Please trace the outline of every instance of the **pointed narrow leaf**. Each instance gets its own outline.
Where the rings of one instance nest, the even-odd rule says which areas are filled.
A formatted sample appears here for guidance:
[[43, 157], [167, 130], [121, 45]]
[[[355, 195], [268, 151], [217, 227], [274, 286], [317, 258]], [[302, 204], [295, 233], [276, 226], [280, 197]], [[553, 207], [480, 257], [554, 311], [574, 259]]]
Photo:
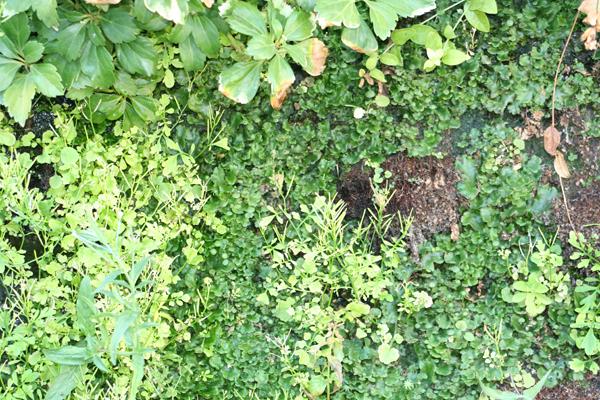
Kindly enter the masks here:
[[136, 400], [138, 391], [142, 381], [144, 373], [144, 357], [143, 353], [137, 352], [132, 355], [132, 367], [133, 371], [131, 381], [129, 393], [128, 400]]
[[489, 20], [487, 16], [484, 12], [476, 10], [472, 10], [467, 2], [464, 7], [464, 14], [468, 22], [476, 29], [482, 32], [490, 32], [490, 25]]
[[115, 327], [110, 341], [109, 350], [110, 359], [112, 364], [115, 365], [117, 356], [118, 347], [120, 343], [124, 338], [127, 331], [133, 324], [137, 318], [137, 313], [130, 311], [125, 311], [118, 316], [115, 323]]
[[37, 17], [49, 28], [54, 28], [58, 27], [58, 26], [57, 0], [32, 0], [32, 8], [36, 13]]
[[51, 361], [58, 364], [63, 365], [78, 366], [86, 364], [91, 358], [88, 349], [84, 347], [72, 346], [65, 346], [61, 348], [56, 350], [49, 350], [45, 352], [46, 357]]
[[55, 97], [63, 94], [64, 88], [61, 82], [61, 78], [54, 65], [46, 63], [42, 63], [40, 64], [35, 64], [30, 66], [30, 75], [39, 92], [48, 97]]
[[548, 371], [540, 380], [540, 381], [533, 386], [523, 391], [523, 395], [529, 400], [535, 400], [535, 398], [541, 391], [544, 387], [545, 383], [551, 372], [552, 371]]
[[295, 80], [295, 76], [291, 67], [283, 57], [276, 55], [269, 64], [267, 75], [267, 79], [271, 86], [271, 97], [270, 101], [271, 105], [274, 109], [280, 109], [287, 95], [289, 89]]
[[509, 392], [500, 391], [496, 389], [488, 387], [482, 384], [481, 383], [481, 387], [484, 394], [489, 397], [493, 400], [521, 400], [521, 395]]
[[309, 74], [313, 76], [319, 76], [324, 70], [326, 61], [328, 54], [328, 50], [320, 39], [312, 38], [294, 45], [290, 45], [285, 47], [292, 59], [301, 66]]
[[24, 126], [31, 109], [32, 100], [35, 94], [35, 84], [29, 75], [25, 75], [19, 74], [14, 80], [4, 93], [3, 100], [4, 104], [7, 108], [10, 115], [22, 126]]
[[82, 331], [86, 336], [94, 336], [95, 330], [95, 323], [93, 319], [97, 313], [97, 310], [94, 301], [94, 291], [89, 277], [85, 276], [80, 284], [76, 305], [77, 315], [77, 323]]
[[59, 375], [53, 380], [45, 396], [45, 400], [63, 400], [67, 398], [83, 377], [86, 370], [85, 366], [61, 366]]
[[224, 70], [219, 76], [219, 91], [227, 97], [236, 102], [243, 104], [247, 104], [256, 95], [260, 82], [260, 74], [262, 65], [262, 61], [250, 61], [246, 62], [239, 62]]

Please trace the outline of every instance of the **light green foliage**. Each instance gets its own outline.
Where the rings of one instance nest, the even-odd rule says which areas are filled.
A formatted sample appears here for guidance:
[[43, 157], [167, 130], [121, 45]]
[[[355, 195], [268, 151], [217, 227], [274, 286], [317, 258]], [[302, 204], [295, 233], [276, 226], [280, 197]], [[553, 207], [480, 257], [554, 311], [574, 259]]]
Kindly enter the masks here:
[[535, 247], [531, 246], [525, 258], [515, 266], [510, 267], [513, 280], [512, 291], [507, 287], [503, 292], [503, 298], [507, 301], [525, 306], [528, 315], [534, 317], [542, 313], [551, 304], [569, 300], [568, 285], [570, 277], [559, 269], [563, 266], [563, 260], [560, 254], [561, 248], [555, 245], [548, 245], [538, 241]]
[[489, 399], [494, 400], [535, 400], [537, 395], [541, 392], [551, 371], [548, 371], [535, 385], [528, 389], [524, 390], [522, 394], [505, 391], [502, 391], [482, 385], [481, 384], [483, 392]]

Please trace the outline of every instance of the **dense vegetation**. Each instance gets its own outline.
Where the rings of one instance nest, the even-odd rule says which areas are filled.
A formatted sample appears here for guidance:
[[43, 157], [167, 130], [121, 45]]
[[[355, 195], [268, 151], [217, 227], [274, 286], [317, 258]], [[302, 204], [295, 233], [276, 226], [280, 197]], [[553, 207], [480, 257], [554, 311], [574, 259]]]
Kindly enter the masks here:
[[[496, 1], [392, 0], [203, 1], [163, 0], [102, 1], [2, 0], [0, 31], [0, 273], [0, 391], [2, 399], [168, 399], [481, 399], [498, 397], [495, 387], [530, 394], [540, 388], [597, 375], [600, 350], [600, 240], [593, 230], [558, 233], [552, 205], [562, 200], [561, 187], [540, 137], [527, 137], [522, 128], [533, 120], [549, 125], [555, 67], [580, 1]], [[383, 161], [401, 151], [412, 157], [453, 157], [459, 180], [459, 232], [441, 232], [423, 241], [415, 253], [409, 242], [417, 222], [409, 215], [386, 214], [386, 204], [393, 195]], [[567, 51], [556, 94], [559, 116], [577, 109], [586, 124], [561, 145], [571, 169], [586, 168], [575, 143], [586, 140], [598, 146], [599, 72], [596, 56], [575, 39]], [[348, 170], [360, 161], [372, 174], [373, 204], [362, 217], [351, 217], [336, 191]], [[577, 183], [590, 188], [600, 180], [598, 166]]]

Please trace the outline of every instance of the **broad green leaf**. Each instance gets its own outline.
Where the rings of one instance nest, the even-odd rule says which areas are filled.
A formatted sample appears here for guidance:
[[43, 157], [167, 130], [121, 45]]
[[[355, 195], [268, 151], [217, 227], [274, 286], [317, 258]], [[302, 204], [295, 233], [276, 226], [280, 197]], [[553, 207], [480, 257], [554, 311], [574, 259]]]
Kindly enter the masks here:
[[190, 23], [191, 27], [191, 32], [196, 44], [204, 54], [214, 58], [218, 56], [220, 47], [219, 42], [219, 32], [216, 26], [211, 19], [205, 16], [196, 16], [192, 18]]
[[393, 32], [391, 36], [394, 43], [401, 45], [405, 43], [409, 40], [419, 45], [424, 46], [426, 45], [426, 42], [431, 35], [439, 35], [436, 30], [429, 26], [425, 25], [414, 25], [409, 28], [398, 29]]
[[94, 122], [98, 123], [103, 121], [104, 119], [115, 120], [121, 118], [125, 110], [125, 101], [123, 97], [115, 94], [96, 93], [89, 98], [89, 108], [91, 112], [90, 119]]
[[0, 75], [3, 79], [0, 79], [0, 92], [4, 91], [12, 82], [16, 74], [22, 66], [22, 64], [12, 59], [7, 58], [0, 56]]
[[497, 14], [498, 10], [497, 9], [497, 5], [496, 0], [468, 0], [469, 6], [471, 10], [476, 11], [476, 10], [481, 11], [487, 14]]
[[76, 313], [77, 323], [82, 331], [87, 336], [94, 336], [95, 332], [95, 321], [92, 319], [96, 316], [97, 312], [94, 300], [94, 291], [89, 277], [85, 276], [80, 283], [76, 305], [77, 315]]
[[445, 38], [451, 40], [457, 37], [456, 36], [456, 35], [453, 27], [449, 25], [446, 25], [443, 31], [443, 34]]
[[311, 38], [297, 44], [291, 45], [286, 45], [285, 48], [292, 59], [297, 63], [309, 74], [313, 76], [317, 76], [321, 74], [325, 68], [326, 61], [328, 54], [328, 50], [320, 40], [315, 38]]
[[188, 12], [188, 0], [143, 0], [146, 8], [153, 12], [157, 13], [164, 18], [177, 24], [180, 24], [184, 22], [184, 19]]
[[548, 371], [537, 384], [523, 391], [523, 396], [528, 400], [535, 400], [535, 398], [541, 391], [544, 387], [545, 383], [551, 372], [552, 371]]
[[374, 33], [383, 41], [389, 37], [391, 32], [396, 26], [398, 17], [397, 16], [396, 11], [392, 5], [385, 1], [369, 0], [365, 0], [369, 8], [369, 13], [373, 26]]
[[382, 343], [378, 348], [378, 355], [380, 362], [387, 365], [391, 364], [399, 359], [400, 354], [398, 350], [392, 347], [387, 343]]
[[45, 400], [63, 400], [67, 398], [83, 377], [86, 370], [85, 366], [67, 366], [61, 365], [59, 374], [52, 382], [45, 396]]
[[52, 27], [54, 28], [58, 27], [57, 0], [31, 0], [32, 5], [32, 9], [36, 12], [37, 17], [48, 27]]
[[230, 26], [235, 31], [250, 36], [255, 36], [267, 33], [265, 18], [260, 12], [255, 5], [246, 2], [238, 1], [229, 1], [229, 9], [225, 12], [225, 17]]
[[102, 15], [101, 23], [100, 25], [104, 33], [109, 40], [114, 43], [118, 43], [129, 42], [135, 40], [140, 31], [137, 27], [133, 18], [124, 8], [116, 7], [111, 7], [106, 13]]
[[67, 166], [71, 166], [77, 163], [80, 159], [80, 158], [79, 154], [76, 149], [67, 146], [62, 149], [60, 153], [60, 158], [63, 165]]
[[109, 354], [111, 362], [114, 366], [116, 363], [117, 353], [119, 344], [124, 338], [126, 333], [131, 327], [135, 322], [138, 316], [137, 312], [129, 311], [124, 311], [116, 318], [115, 323], [115, 327], [112, 335], [110, 341], [109, 350]]
[[486, 14], [481, 11], [473, 10], [469, 7], [469, 3], [465, 3], [464, 10], [464, 14], [468, 22], [476, 29], [482, 32], [490, 32], [490, 25], [489, 20]]
[[12, 59], [19, 59], [19, 51], [14, 43], [5, 35], [0, 34], [0, 53], [5, 56]]
[[0, 130], [0, 145], [11, 147], [15, 145], [16, 141], [16, 137], [15, 136], [11, 131], [5, 129], [1, 129], [3, 130]]
[[406, 18], [410, 18], [418, 16], [426, 13], [435, 9], [436, 8], [436, 4], [435, 0], [404, 0], [400, 1], [396, 0], [378, 0], [387, 3], [393, 6], [399, 16]]
[[390, 103], [390, 99], [389, 97], [384, 95], [378, 94], [375, 98], [374, 100], [376, 105], [379, 107], [383, 108], [388, 106]]
[[143, 37], [139, 37], [135, 40], [127, 43], [117, 44], [116, 49], [117, 57], [122, 67], [128, 72], [132, 74], [138, 73], [147, 76], [152, 76], [155, 71], [155, 67], [157, 60], [157, 54], [150, 39]]
[[30, 34], [29, 19], [25, 13], [21, 13], [12, 17], [6, 21], [0, 23], [0, 31], [4, 32], [8, 38], [13, 42], [17, 49], [22, 49], [28, 41]]
[[65, 346], [61, 348], [56, 350], [51, 350], [45, 351], [46, 357], [51, 361], [57, 364], [62, 365], [78, 366], [83, 365], [88, 363], [91, 358], [91, 356], [87, 348], [83, 347], [73, 346]]
[[425, 46], [428, 50], [441, 51], [439, 57], [429, 57], [432, 58], [441, 58], [443, 51], [442, 49], [443, 47], [442, 37], [435, 31], [431, 32], [426, 35], [425, 43]]
[[249, 40], [247, 44], [246, 53], [252, 57], [257, 60], [270, 60], [275, 54], [277, 50], [272, 36], [269, 34], [262, 34], [253, 37]]
[[455, 49], [449, 49], [444, 52], [442, 59], [442, 63], [452, 66], [458, 65], [470, 59], [469, 55], [459, 50]]
[[32, 100], [35, 94], [35, 84], [30, 75], [18, 74], [10, 86], [4, 91], [3, 101], [8, 110], [9, 114], [22, 126], [24, 126], [31, 109]]
[[346, 311], [352, 318], [356, 318], [365, 315], [369, 314], [370, 310], [370, 306], [369, 305], [359, 301], [353, 301], [346, 306]]
[[28, 41], [25, 45], [22, 50], [26, 63], [32, 64], [40, 60], [42, 56], [44, 50], [44, 46], [40, 43], [36, 41]]
[[262, 61], [248, 61], [246, 62], [239, 62], [221, 72], [219, 76], [219, 91], [224, 95], [234, 101], [242, 104], [246, 104], [255, 97], [260, 83], [260, 74], [262, 65]]
[[181, 59], [183, 66], [186, 71], [195, 71], [200, 69], [204, 66], [206, 59], [206, 55], [199, 49], [191, 36], [190, 36], [179, 44], [179, 51]]
[[312, 377], [307, 384], [306, 387], [307, 392], [314, 398], [315, 398], [323, 394], [327, 388], [327, 382], [322, 376], [318, 375]]
[[378, 48], [378, 44], [377, 40], [366, 22], [361, 21], [360, 26], [354, 29], [346, 28], [343, 29], [341, 39], [344, 44], [355, 51], [365, 54], [370, 54], [376, 52]]
[[404, 63], [402, 57], [400, 53], [400, 49], [398, 46], [394, 46], [392, 49], [385, 53], [381, 55], [380, 60], [382, 64], [390, 66], [400, 66]]
[[57, 48], [63, 56], [72, 61], [78, 59], [81, 55], [83, 46], [86, 39], [85, 31], [82, 29], [86, 26], [81, 23], [77, 22], [59, 31], [57, 38]]
[[349, 28], [358, 28], [361, 21], [360, 15], [355, 3], [355, 0], [317, 0], [315, 6], [315, 10], [318, 14], [318, 19], [324, 21], [328, 25], [333, 25], [338, 26], [343, 25]]
[[102, 46], [96, 46], [89, 42], [84, 45], [83, 52], [81, 59], [81, 71], [88, 76], [94, 85], [100, 88], [108, 87], [114, 83], [115, 79], [114, 66], [112, 57], [106, 48]]
[[30, 65], [30, 75], [37, 88], [38, 92], [42, 93], [44, 96], [51, 97], [62, 95], [64, 91], [64, 88], [61, 82], [61, 78], [54, 65], [46, 63], [42, 63], [38, 64]]
[[151, 121], [155, 118], [157, 110], [157, 106], [155, 101], [153, 97], [149, 96], [135, 96], [130, 99], [133, 108], [140, 117], [146, 122]]
[[286, 21], [283, 33], [284, 39], [287, 41], [301, 41], [310, 38], [315, 28], [315, 24], [308, 13], [296, 9], [288, 18]]
[[21, 13], [27, 10], [31, 7], [31, 0], [6, 0], [2, 16], [6, 18], [9, 18], [13, 16]]
[[275, 109], [280, 109], [287, 95], [289, 89], [295, 80], [295, 76], [292, 69], [286, 60], [281, 55], [277, 55], [270, 61], [267, 73], [267, 79], [271, 86], [271, 96], [270, 100], [271, 106]]
[[274, 310], [273, 309], [273, 314], [283, 322], [288, 322], [293, 318], [294, 314], [293, 303], [294, 303], [293, 299], [289, 299], [283, 300], [277, 300], [277, 304]]
[[584, 372], [586, 368], [585, 361], [582, 360], [577, 358], [575, 358], [569, 362], [569, 367], [575, 372]]
[[595, 338], [594, 332], [592, 328], [590, 328], [586, 335], [581, 343], [581, 347], [582, 347], [586, 355], [591, 356], [597, 354], [600, 349], [600, 343], [596, 337]]

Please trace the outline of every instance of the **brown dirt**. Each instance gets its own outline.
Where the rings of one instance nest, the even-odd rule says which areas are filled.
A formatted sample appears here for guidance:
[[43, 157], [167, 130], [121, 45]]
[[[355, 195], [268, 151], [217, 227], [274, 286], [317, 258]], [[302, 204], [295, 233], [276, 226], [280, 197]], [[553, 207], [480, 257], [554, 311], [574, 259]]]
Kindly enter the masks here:
[[[586, 128], [585, 119], [578, 110], [566, 110], [560, 117], [559, 129], [563, 135], [561, 149], [566, 154], [577, 154], [577, 161], [568, 163], [572, 177], [562, 181], [572, 223], [569, 220], [563, 198], [561, 193], [554, 202], [553, 209], [561, 240], [566, 243], [569, 231], [574, 229], [583, 233], [586, 237], [591, 238], [595, 235], [600, 238], [600, 225], [592, 226], [600, 223], [600, 138], [594, 138], [581, 134]], [[552, 184], [560, 190], [560, 181], [552, 168], [548, 168], [543, 181]]]
[[588, 379], [582, 382], [566, 382], [554, 388], [549, 389], [545, 389], [537, 396], [537, 400], [596, 400], [600, 399], [600, 376], [590, 376]]
[[[388, 158], [382, 165], [383, 169], [391, 172], [392, 176], [384, 183], [395, 191], [386, 208], [386, 213], [393, 214], [398, 212], [404, 216], [412, 215], [413, 221], [409, 238], [409, 242], [413, 256], [417, 255], [418, 246], [436, 233], [452, 231], [453, 237], [458, 234], [459, 209], [459, 199], [455, 186], [458, 176], [454, 168], [454, 159], [450, 157], [439, 159], [433, 157], [413, 158], [401, 153]], [[372, 200], [373, 192], [370, 181], [373, 172], [360, 163], [343, 176], [338, 188], [339, 195], [348, 205], [348, 216], [352, 218], [360, 218], [373, 204]], [[391, 234], [395, 234], [393, 226]]]

